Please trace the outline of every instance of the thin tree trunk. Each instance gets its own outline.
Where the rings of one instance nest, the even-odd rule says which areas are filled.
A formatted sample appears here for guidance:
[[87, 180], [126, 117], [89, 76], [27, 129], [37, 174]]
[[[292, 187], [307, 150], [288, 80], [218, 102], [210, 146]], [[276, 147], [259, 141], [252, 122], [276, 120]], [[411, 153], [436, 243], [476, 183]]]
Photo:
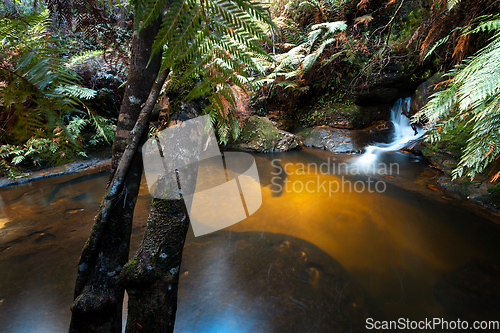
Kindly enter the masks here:
[[[113, 151], [111, 182], [96, 219], [89, 238], [82, 252], [75, 288], [75, 300], [72, 306], [72, 317], [69, 332], [121, 332], [121, 317], [124, 288], [119, 284], [118, 275], [128, 259], [132, 219], [142, 173], [142, 155], [135, 153], [141, 137], [147, 124], [152, 109], [166, 76], [166, 70], [157, 78], [161, 60], [161, 55], [154, 57], [148, 65], [154, 39], [160, 28], [159, 19], [133, 37], [132, 56], [127, 85], [119, 116]], [[144, 113], [141, 118], [140, 126], [134, 128], [144, 103]], [[154, 84], [156, 91], [151, 89]]]

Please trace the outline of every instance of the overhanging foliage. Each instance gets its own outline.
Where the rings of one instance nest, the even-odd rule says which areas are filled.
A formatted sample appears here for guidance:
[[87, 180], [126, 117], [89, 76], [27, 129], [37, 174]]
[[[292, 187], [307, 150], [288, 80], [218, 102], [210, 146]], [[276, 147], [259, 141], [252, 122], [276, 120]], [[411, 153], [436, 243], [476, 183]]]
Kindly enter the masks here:
[[[162, 15], [162, 27], [156, 38], [153, 48], [153, 53], [163, 52], [163, 66], [171, 68], [173, 72], [183, 72], [179, 84], [194, 76], [202, 78], [186, 98], [193, 99], [208, 95], [210, 104], [205, 111], [211, 115], [212, 122], [216, 123], [220, 140], [226, 143], [230, 136], [237, 137], [240, 131], [235, 114], [236, 99], [229, 84], [233, 84], [245, 90], [245, 85], [250, 79], [252, 72], [260, 72], [262, 68], [253, 56], [269, 57], [262, 47], [262, 42], [271, 43], [261, 24], [274, 25], [270, 17], [257, 2], [237, 0], [225, 1], [221, 0], [151, 1], [137, 0], [133, 2], [137, 22], [141, 22], [139, 29], [143, 28]], [[165, 8], [169, 3], [169, 10], [163, 14], [162, 9]]]
[[[465, 122], [472, 125], [471, 135], [458, 165], [453, 172], [454, 179], [465, 174], [472, 177], [481, 172], [500, 155], [500, 65], [500, 18], [496, 16], [488, 16], [486, 21], [478, 25], [474, 32], [484, 31], [486, 30], [495, 32], [488, 45], [481, 50], [474, 56], [468, 59], [447, 74], [450, 78], [444, 90], [437, 92], [426, 106], [414, 117], [414, 121], [427, 121], [431, 130], [428, 135], [428, 140], [435, 142], [440, 140], [442, 134]], [[493, 170], [492, 179], [496, 180], [500, 175], [500, 170]]]

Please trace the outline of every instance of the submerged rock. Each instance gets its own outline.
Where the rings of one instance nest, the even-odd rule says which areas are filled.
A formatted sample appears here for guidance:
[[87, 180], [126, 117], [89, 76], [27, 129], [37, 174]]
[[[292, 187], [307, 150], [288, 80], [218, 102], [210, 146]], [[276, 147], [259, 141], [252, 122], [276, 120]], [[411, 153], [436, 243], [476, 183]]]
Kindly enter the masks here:
[[423, 156], [423, 151], [425, 148], [425, 146], [422, 138], [418, 138], [420, 139], [410, 141], [406, 146], [401, 149], [403, 151], [419, 156]]
[[262, 153], [275, 152], [283, 152], [302, 147], [302, 143], [296, 135], [290, 133], [279, 129], [266, 117], [252, 116], [245, 120], [242, 131], [239, 137], [235, 142], [228, 145], [229, 148], [238, 150], [258, 152]]
[[380, 318], [370, 310], [368, 299], [363, 289], [345, 270], [338, 262], [313, 244], [291, 236], [281, 234], [253, 232], [236, 233], [225, 231], [221, 231], [187, 241], [183, 253], [184, 258], [181, 270], [178, 312], [175, 329], [181, 332], [217, 331], [222, 332], [363, 332], [366, 318], [373, 316]]
[[313, 147], [328, 150], [335, 153], [361, 153], [364, 149], [364, 147], [375, 142], [387, 142], [391, 128], [391, 123], [387, 122], [380, 122], [372, 126], [362, 130], [352, 130], [335, 128], [324, 126], [306, 129], [298, 133], [298, 135], [302, 140], [303, 144], [308, 147]]
[[500, 279], [500, 266], [493, 266], [487, 262], [475, 259], [470, 261], [467, 265], [443, 276], [435, 287], [434, 293], [438, 301], [443, 305], [450, 317], [471, 320], [498, 320], [498, 313], [500, 313], [500, 285], [498, 282]]
[[[412, 149], [407, 150], [415, 154], [416, 150], [424, 156], [434, 168], [440, 171], [440, 175], [435, 177], [437, 184], [444, 189], [450, 194], [457, 198], [467, 199], [496, 213], [500, 213], [499, 209], [491, 204], [489, 190], [494, 184], [488, 181], [488, 176], [484, 173], [476, 174], [473, 179], [464, 176], [454, 179], [452, 172], [457, 166], [459, 162], [450, 151], [435, 150], [427, 143], [423, 141], [419, 141], [417, 145]], [[472, 210], [476, 208], [471, 207]]]

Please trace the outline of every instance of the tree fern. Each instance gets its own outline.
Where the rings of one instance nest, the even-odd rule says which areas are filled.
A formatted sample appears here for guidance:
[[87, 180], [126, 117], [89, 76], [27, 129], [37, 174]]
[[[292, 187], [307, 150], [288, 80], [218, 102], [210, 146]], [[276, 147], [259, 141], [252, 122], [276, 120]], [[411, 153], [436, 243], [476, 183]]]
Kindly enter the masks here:
[[[429, 102], [415, 117], [414, 121], [427, 121], [431, 130], [428, 135], [428, 139], [432, 142], [438, 141], [443, 133], [455, 128], [461, 123], [467, 122], [472, 125], [472, 131], [458, 166], [453, 172], [454, 177], [460, 177], [465, 174], [472, 177], [483, 170], [500, 155], [500, 66], [500, 32], [496, 32], [488, 45], [481, 50], [473, 57], [469, 59], [448, 74], [450, 78], [445, 89], [435, 94]], [[497, 16], [479, 25], [476, 31], [493, 30], [499, 31], [500, 25]], [[493, 173], [493, 178], [498, 178], [500, 169]]]
[[[163, 66], [168, 66], [174, 71], [184, 73], [180, 81], [189, 79], [194, 73], [202, 79], [186, 97], [193, 98], [207, 95], [211, 102], [205, 111], [211, 114], [212, 119], [216, 119], [219, 137], [224, 142], [228, 140], [230, 134], [239, 134], [233, 127], [237, 124], [235, 115], [236, 99], [230, 87], [231, 83], [245, 90], [245, 85], [249, 80], [250, 72], [262, 71], [263, 67], [253, 58], [254, 54], [270, 60], [269, 55], [262, 49], [261, 42], [270, 42], [259, 22], [273, 25], [270, 17], [257, 2], [238, 0], [201, 0], [169, 1], [165, 0], [149, 1], [136, 0], [131, 3], [135, 7], [136, 20], [141, 22], [140, 29], [148, 25], [162, 14], [162, 24], [161, 29], [154, 42], [153, 53], [163, 52]], [[165, 13], [161, 12], [168, 3], [170, 9]]]
[[[336, 41], [335, 35], [345, 30], [348, 27], [344, 21], [338, 21], [334, 22], [329, 22], [318, 24], [311, 26], [310, 30], [305, 39], [302, 43], [294, 47], [285, 53], [276, 55], [276, 69], [265, 77], [254, 82], [255, 87], [260, 87], [266, 84], [273, 83], [281, 77], [286, 81], [278, 83], [277, 86], [295, 91], [301, 94], [309, 89], [307, 86], [302, 86], [299, 81], [302, 77], [310, 71], [317, 62], [317, 60], [323, 53], [326, 47]], [[271, 64], [267, 70], [273, 69]], [[328, 62], [322, 62], [323, 65]]]
[[[0, 94], [3, 98], [3, 104], [4, 112], [17, 119], [14, 129], [22, 127], [22, 131], [14, 133], [20, 141], [24, 140], [34, 135], [50, 134], [55, 127], [65, 127], [61, 116], [65, 113], [76, 110], [76, 103], [67, 92], [76, 95], [83, 92], [83, 88], [79, 90], [75, 88], [78, 77], [76, 73], [67, 67], [64, 60], [56, 56], [57, 50], [54, 46], [53, 41], [45, 30], [49, 22], [48, 12], [25, 18], [27, 25], [19, 20], [3, 20], [0, 30], [0, 38], [2, 42], [0, 50], [0, 55], [4, 60], [0, 67], [0, 80], [7, 84], [0, 87]], [[88, 95], [91, 91], [85, 90]]]

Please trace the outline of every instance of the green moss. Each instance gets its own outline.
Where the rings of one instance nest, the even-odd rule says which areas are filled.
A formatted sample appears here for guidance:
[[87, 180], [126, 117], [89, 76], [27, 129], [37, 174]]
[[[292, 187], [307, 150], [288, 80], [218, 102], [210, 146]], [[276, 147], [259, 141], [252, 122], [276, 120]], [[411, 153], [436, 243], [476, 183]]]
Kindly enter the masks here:
[[362, 112], [361, 108], [357, 106], [351, 106], [349, 110], [350, 116], [347, 117], [347, 120], [349, 120], [353, 128], [361, 128], [369, 125], [372, 121], [372, 116], [371, 114], [366, 112]]
[[353, 104], [349, 101], [345, 102], [337, 102], [333, 99], [325, 99], [317, 102], [307, 111], [299, 114], [299, 120], [300, 126], [304, 128], [316, 126], [325, 125], [333, 121], [340, 119], [346, 120], [350, 123], [356, 122], [360, 115], [359, 107]]
[[442, 135], [440, 141], [429, 145], [430, 149], [435, 152], [444, 152], [458, 160], [461, 158], [463, 150], [466, 145], [472, 129], [472, 125], [461, 124], [453, 130], [446, 133]]
[[422, 10], [419, 8], [415, 8], [415, 10], [412, 10], [408, 13], [404, 13], [397, 18], [395, 22], [394, 27], [391, 31], [391, 35], [389, 41], [393, 44], [397, 45], [400, 49], [404, 51], [404, 49], [412, 38], [416, 31], [422, 24], [423, 19], [424, 19]]
[[127, 274], [127, 275], [132, 273], [135, 268], [136, 264], [137, 264], [137, 260], [136, 259], [132, 259], [124, 265], [122, 270], [123, 272], [123, 274]]
[[270, 120], [266, 118], [256, 116], [252, 116], [247, 119], [240, 135], [239, 141], [246, 143], [253, 143], [258, 142], [260, 146], [266, 149], [272, 148], [276, 142], [280, 140], [280, 135]]
[[500, 183], [498, 183], [487, 190], [489, 194], [483, 197], [482, 200], [487, 203], [495, 207], [496, 208], [500, 208]]
[[470, 178], [465, 178], [463, 179], [458, 181], [458, 185], [460, 188], [462, 193], [468, 195], [472, 194], [472, 192], [470, 188], [471, 184], [472, 184]]
[[[191, 91], [195, 88], [197, 83], [199, 80], [198, 74], [188, 78], [182, 78], [183, 73], [174, 73], [170, 78], [164, 90], [164, 94], [169, 97], [168, 111], [169, 115], [173, 114], [179, 109], [182, 104], [186, 102], [186, 98]], [[196, 103], [205, 103], [200, 98]], [[204, 109], [203, 105], [200, 104], [201, 109]]]

